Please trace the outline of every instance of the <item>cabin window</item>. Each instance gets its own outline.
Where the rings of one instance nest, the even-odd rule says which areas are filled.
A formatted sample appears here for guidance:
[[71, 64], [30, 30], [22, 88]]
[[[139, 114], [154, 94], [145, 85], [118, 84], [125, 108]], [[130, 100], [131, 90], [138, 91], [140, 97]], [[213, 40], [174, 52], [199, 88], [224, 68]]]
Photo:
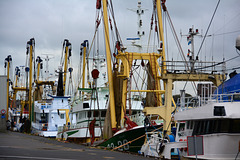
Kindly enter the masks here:
[[137, 111], [133, 111], [132, 114], [132, 115], [136, 115], [137, 113]]
[[78, 114], [78, 118], [81, 119], [86, 117], [85, 114], [85, 112], [81, 112], [79, 113]]
[[202, 134], [203, 126], [203, 122], [201, 121], [199, 121], [199, 126], [197, 131], [197, 135]]
[[199, 127], [199, 121], [195, 121], [194, 130], [193, 128], [193, 133], [191, 134], [196, 135], [197, 135], [197, 131]]
[[213, 123], [214, 123], [213, 128], [213, 133], [218, 133], [219, 131], [219, 120], [214, 120]]
[[77, 116], [80, 120], [81, 118], [81, 113], [76, 114], [79, 116]]
[[215, 133], [240, 133], [240, 119], [233, 119], [235, 120], [227, 119], [223, 119], [221, 120], [210, 120], [204, 121], [206, 120], [199, 121], [195, 121], [195, 124], [192, 135], [197, 135], [202, 134], [200, 135]]
[[101, 117], [106, 117], [106, 111], [101, 111]]
[[230, 120], [221, 120], [220, 123], [220, 132], [223, 133], [228, 133], [229, 131], [230, 124]]
[[60, 118], [63, 119], [64, 119], [64, 114], [60, 114]]
[[201, 128], [199, 133], [201, 134], [205, 134], [206, 128], [206, 121], [202, 121], [201, 124]]
[[225, 110], [224, 106], [214, 106], [214, 116], [226, 116]]
[[99, 117], [99, 112], [98, 111], [94, 111], [93, 117]]
[[41, 115], [41, 119], [45, 119], [46, 117], [44, 113], [39, 114]]
[[64, 102], [62, 98], [62, 104]]
[[231, 132], [234, 133], [240, 133], [240, 119], [234, 119], [236, 120], [232, 120], [231, 128]]
[[83, 103], [83, 108], [89, 108], [89, 103]]
[[193, 129], [194, 125], [195, 122], [193, 121], [191, 121], [190, 129]]
[[88, 111], [88, 118], [90, 118], [92, 113], [91, 111]]
[[180, 123], [179, 126], [179, 131], [184, 131], [185, 127], [185, 123]]
[[186, 122], [187, 126], [187, 130], [188, 129], [190, 128], [189, 124], [190, 126], [190, 121], [188, 121]]
[[206, 124], [206, 128], [205, 133], [207, 134], [212, 133], [212, 127], [213, 129], [212, 121], [207, 121]]

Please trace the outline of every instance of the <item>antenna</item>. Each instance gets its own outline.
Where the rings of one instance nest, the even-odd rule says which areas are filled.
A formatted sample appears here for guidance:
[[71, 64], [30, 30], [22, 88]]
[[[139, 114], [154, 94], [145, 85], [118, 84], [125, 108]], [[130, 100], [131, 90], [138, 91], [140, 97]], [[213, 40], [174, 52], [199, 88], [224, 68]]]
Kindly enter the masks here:
[[54, 58], [53, 54], [41, 54], [47, 56], [42, 58], [46, 61], [46, 66], [45, 75], [46, 79], [45, 77], [46, 82], [49, 78], [49, 74], [48, 63], [50, 59]]
[[[138, 17], [137, 26], [138, 24], [138, 29], [137, 34], [138, 38], [127, 38], [127, 40], [132, 40], [132, 45], [138, 47], [140, 51], [142, 47], [141, 38], [141, 37], [145, 35], [145, 33], [142, 29], [142, 23], [143, 25], [142, 17], [141, 17], [144, 13], [144, 12], [148, 10], [149, 9], [145, 9], [141, 8], [141, 1], [138, 1], [138, 8], [136, 9], [131, 9], [127, 8], [127, 9], [136, 13], [137, 13]], [[136, 40], [139, 40], [139, 44], [136, 44]]]
[[[191, 45], [191, 49], [188, 49], [187, 58], [188, 56], [190, 64], [191, 70], [191, 72], [194, 72], [194, 65], [195, 61], [198, 61], [199, 59], [197, 55], [195, 58], [194, 49], [194, 36], [198, 35], [199, 33], [198, 29], [194, 30], [194, 26], [193, 25], [190, 29], [189, 27], [189, 31], [187, 35], [182, 35], [182, 32], [180, 32], [181, 36], [187, 36], [187, 39], [188, 45]], [[199, 36], [201, 36], [200, 34]]]

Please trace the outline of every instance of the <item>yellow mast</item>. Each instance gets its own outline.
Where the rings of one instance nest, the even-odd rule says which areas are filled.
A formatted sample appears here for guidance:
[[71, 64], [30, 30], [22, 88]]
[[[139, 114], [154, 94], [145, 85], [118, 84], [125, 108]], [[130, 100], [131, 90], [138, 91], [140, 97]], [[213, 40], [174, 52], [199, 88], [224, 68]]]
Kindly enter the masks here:
[[[15, 70], [16, 71], [15, 74], [15, 85], [13, 86], [17, 87], [18, 83], [18, 73], [20, 70], [17, 66]], [[12, 101], [14, 102], [14, 106], [16, 103], [16, 97], [17, 91], [14, 90], [14, 87], [12, 87], [13, 91], [13, 100]]]
[[115, 105], [114, 95], [113, 80], [112, 72], [111, 61], [111, 53], [110, 49], [109, 32], [108, 20], [107, 7], [107, 0], [103, 0], [103, 12], [104, 22], [105, 40], [106, 50], [107, 66], [108, 74], [109, 86], [110, 106], [111, 122], [112, 128], [116, 128], [116, 122]]
[[[84, 43], [86, 42], [82, 43], [83, 49], [83, 75], [82, 84], [82, 88], [85, 88], [85, 74], [86, 60], [86, 43]], [[84, 93], [85, 92], [82, 92], [82, 96]]]
[[36, 62], [37, 60], [37, 79], [35, 80], [39, 81], [40, 72], [42, 59], [38, 56]]
[[9, 80], [10, 68], [10, 61], [12, 61], [11, 55], [10, 55], [5, 59], [7, 62], [7, 103], [6, 116], [6, 120], [8, 120], [8, 116], [9, 104], [9, 82], [10, 78]]
[[[27, 89], [28, 88], [24, 87], [19, 86], [18, 88], [18, 76], [19, 78], [18, 73], [20, 70], [17, 66], [16, 68], [17, 70], [16, 69], [16, 74], [15, 78], [16, 76], [15, 85], [16, 86], [12, 87], [13, 91], [13, 99], [15, 103], [16, 99], [16, 96], [18, 91], [25, 91], [25, 93]], [[25, 101], [21, 101], [20, 104], [21, 102], [21, 110], [20, 117], [22, 117], [24, 105], [25, 105]]]
[[69, 55], [70, 57], [71, 51], [71, 42], [70, 44], [69, 40], [65, 39], [64, 42], [66, 43], [65, 46], [66, 44], [65, 49], [64, 66], [64, 70], [63, 75], [64, 73], [63, 78], [64, 76], [63, 83], [63, 90], [65, 95], [66, 82], [67, 74], [68, 60]]
[[31, 123], [32, 121], [32, 77], [33, 79], [32, 75], [33, 69], [32, 63], [34, 62], [32, 62], [33, 56], [33, 46], [35, 42], [33, 37], [32, 39], [29, 40], [27, 44], [31, 45], [30, 46], [30, 50], [29, 61], [30, 66], [29, 67], [30, 71], [29, 69], [29, 85], [28, 83], [29, 87], [29, 100], [28, 98], [29, 106], [29, 118]]
[[[167, 134], [171, 134], [171, 120], [172, 96], [172, 79], [168, 79], [167, 82], [167, 87], [166, 84], [165, 80], [164, 82], [164, 89], [166, 86], [166, 91], [165, 95], [166, 101], [165, 101], [166, 103], [164, 109], [165, 107], [165, 116], [163, 120], [164, 120], [163, 130], [168, 132], [167, 133]], [[162, 13], [161, 0], [156, 0], [156, 4], [158, 19], [158, 26], [159, 38], [162, 44], [161, 60], [163, 64], [162, 67], [162, 73], [166, 74], [166, 62], [165, 53], [164, 36], [163, 30]]]
[[162, 58], [161, 60], [163, 61], [163, 66], [163, 73], [166, 73], [166, 62], [165, 63], [164, 61], [166, 61], [165, 57], [165, 52], [164, 37], [163, 28], [162, 13], [161, 3], [160, 1], [162, 0], [156, 0], [156, 5], [158, 16], [157, 15], [158, 19], [158, 26], [159, 38], [162, 44], [162, 52], [160, 53]]

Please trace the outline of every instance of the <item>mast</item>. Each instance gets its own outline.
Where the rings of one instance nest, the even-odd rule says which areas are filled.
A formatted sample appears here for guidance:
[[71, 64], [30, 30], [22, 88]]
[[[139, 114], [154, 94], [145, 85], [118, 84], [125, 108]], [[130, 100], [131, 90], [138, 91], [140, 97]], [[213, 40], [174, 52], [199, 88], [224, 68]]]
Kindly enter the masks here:
[[6, 117], [7, 115], [6, 120], [8, 120], [9, 116], [8, 117], [9, 105], [9, 86], [10, 78], [9, 80], [10, 76], [9, 73], [10, 75], [10, 63], [12, 60], [11, 55], [8, 55], [8, 56], [5, 60], [7, 64], [7, 66], [5, 65], [7, 68], [7, 106]]
[[69, 40], [65, 39], [63, 45], [64, 46], [65, 44], [65, 53], [64, 60], [64, 64], [63, 68], [64, 66], [63, 75], [63, 93], [65, 94], [66, 83], [67, 73], [68, 62], [69, 58], [71, 55], [71, 42], [70, 44]]
[[[138, 5], [137, 7], [139, 8], [135, 9], [127, 9], [134, 12], [137, 14], [137, 23], [138, 29], [137, 34], [138, 38], [127, 38], [127, 40], [131, 40], [132, 41], [132, 45], [138, 48], [138, 52], [141, 53], [142, 51], [142, 43], [141, 39], [143, 35], [144, 37], [145, 33], [142, 29], [143, 21], [142, 22], [142, 17], [141, 17], [147, 9], [142, 9], [141, 6], [141, 1], [138, 1]], [[136, 43], [137, 40], [140, 43]]]
[[159, 47], [163, 49], [162, 50], [160, 54], [161, 54], [161, 56], [163, 64], [163, 68], [162, 69], [165, 74], [166, 72], [166, 62], [163, 61], [166, 61], [165, 54], [164, 36], [163, 29], [162, 13], [161, 0], [156, 0], [157, 13], [158, 17], [157, 15], [158, 19], [158, 28], [159, 38], [160, 42]]
[[[15, 70], [15, 82], [14, 86], [17, 87], [18, 85], [18, 79], [20, 74], [20, 70], [19, 67], [16, 67]], [[14, 107], [16, 103], [16, 97], [17, 91], [15, 91], [13, 86], [12, 85], [13, 93], [13, 101], [12, 99], [13, 103]]]
[[[86, 60], [86, 49], [88, 40], [87, 42], [87, 40], [85, 41], [81, 44], [81, 47], [83, 47], [83, 71], [82, 84], [82, 88], [85, 88], [85, 74]], [[84, 93], [85, 92], [82, 92], [82, 96]]]
[[[46, 62], [45, 67], [46, 68], [45, 71], [45, 81], [48, 81], [49, 77], [49, 67], [48, 63], [50, 59], [54, 58], [54, 56], [50, 54], [41, 54], [46, 56], [47, 57], [43, 58]], [[50, 55], [50, 56], [49, 57], [49, 55]]]
[[105, 41], [106, 49], [107, 67], [108, 73], [109, 87], [110, 105], [111, 121], [112, 129], [116, 128], [116, 123], [115, 106], [114, 94], [113, 81], [112, 71], [111, 62], [111, 53], [110, 48], [109, 31], [108, 21], [107, 6], [107, 0], [104, 0], [102, 1], [103, 5], [103, 11], [104, 25]]
[[37, 81], [39, 81], [40, 71], [42, 64], [42, 59], [38, 56], [36, 60], [37, 64]]
[[29, 72], [29, 84], [28, 82], [29, 88], [29, 94], [28, 98], [29, 110], [29, 118], [31, 123], [32, 121], [32, 109], [33, 111], [32, 104], [32, 82], [33, 82], [32, 80], [33, 76], [32, 78], [33, 74], [32, 76], [33, 72], [33, 64], [32, 66], [33, 60], [33, 45], [35, 45], [35, 41], [34, 38], [31, 38], [27, 43], [27, 51], [29, 51], [29, 66], [30, 64], [29, 69], [30, 69]]

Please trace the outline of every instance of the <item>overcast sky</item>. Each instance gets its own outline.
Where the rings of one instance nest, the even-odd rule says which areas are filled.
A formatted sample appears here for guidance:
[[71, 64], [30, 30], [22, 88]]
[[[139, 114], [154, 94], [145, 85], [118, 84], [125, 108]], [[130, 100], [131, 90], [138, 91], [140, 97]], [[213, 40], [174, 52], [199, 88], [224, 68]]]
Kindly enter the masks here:
[[[91, 41], [94, 33], [96, 6], [96, 0], [43, 0], [39, 1], [23, 0], [0, 0], [0, 58], [1, 62], [0, 67], [0, 75], [4, 75], [4, 59], [11, 54], [13, 61], [13, 67], [25, 65], [26, 57], [26, 43], [30, 38], [34, 37], [36, 42], [35, 54], [43, 57], [42, 54], [50, 54], [54, 56], [50, 61], [50, 72], [54, 71], [60, 63], [60, 59], [63, 39], [67, 38], [72, 44], [73, 52], [73, 57], [72, 66], [76, 68], [78, 64], [80, 44], [86, 39]], [[206, 42], [200, 55], [201, 58], [213, 56], [215, 61], [221, 61], [223, 56], [227, 59], [237, 56], [235, 45], [235, 41], [240, 32], [240, 0], [222, 0], [217, 11], [211, 27], [208, 34], [215, 35], [206, 39]], [[182, 44], [184, 52], [187, 54], [188, 47], [186, 37], [181, 38], [180, 33], [187, 34], [188, 30], [192, 25], [205, 33], [215, 8], [218, 0], [167, 0], [166, 4], [177, 33]], [[137, 4], [138, 0], [113, 0], [113, 4], [115, 13], [116, 20], [121, 37], [126, 44], [126, 37], [132, 37], [136, 36], [137, 24], [137, 15], [126, 8], [137, 8]], [[142, 7], [148, 9], [143, 16], [143, 28], [147, 36], [149, 32], [150, 21], [152, 10], [152, 0], [142, 0]], [[169, 59], [180, 57], [176, 55], [178, 51], [174, 42], [169, 38], [169, 43], [168, 54]], [[227, 63], [227, 69], [240, 66], [239, 62], [240, 58]], [[196, 53], [197, 52], [202, 39], [196, 37], [195, 44]]]

